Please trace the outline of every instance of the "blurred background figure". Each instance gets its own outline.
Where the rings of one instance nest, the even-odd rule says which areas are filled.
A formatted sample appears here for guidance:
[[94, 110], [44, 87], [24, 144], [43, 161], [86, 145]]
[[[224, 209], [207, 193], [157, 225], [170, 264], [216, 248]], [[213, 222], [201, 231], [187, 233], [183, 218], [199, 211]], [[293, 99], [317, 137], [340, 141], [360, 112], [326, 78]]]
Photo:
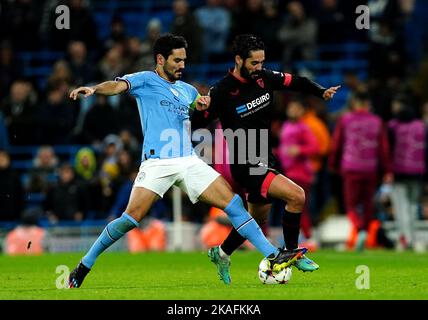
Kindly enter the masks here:
[[283, 23], [278, 32], [278, 37], [283, 47], [282, 62], [283, 66], [288, 67], [293, 60], [311, 60], [315, 59], [316, 55], [315, 51], [316, 47], [316, 40], [317, 28], [315, 20], [306, 15], [303, 5], [297, 1], [291, 1], [287, 6], [287, 14]]
[[0, 111], [0, 149], [5, 149], [9, 148], [9, 139], [6, 124], [2, 114]]
[[[384, 183], [392, 183], [392, 171], [389, 150], [388, 136], [381, 119], [370, 111], [370, 101], [366, 92], [356, 92], [352, 101], [352, 110], [344, 114], [339, 120], [335, 127], [332, 142], [332, 146], [329, 161], [329, 165], [332, 171], [340, 172], [343, 178], [345, 207], [347, 215], [352, 225], [353, 230], [347, 244], [349, 249], [364, 250], [369, 226], [375, 212], [374, 202], [373, 201], [380, 178], [383, 178]], [[379, 177], [378, 170], [379, 166], [383, 175]]]
[[145, 40], [141, 43], [140, 48], [140, 58], [136, 67], [130, 72], [135, 72], [143, 70], [154, 70], [155, 63], [152, 51], [153, 45], [158, 38], [161, 34], [162, 30], [162, 21], [156, 18], [149, 19], [147, 26], [147, 36]]
[[316, 140], [318, 148], [318, 152], [310, 156], [310, 163], [314, 173], [314, 177], [311, 190], [311, 194], [308, 200], [308, 205], [312, 223], [314, 227], [317, 227], [321, 220], [321, 214], [327, 202], [330, 195], [329, 191], [330, 183], [330, 178], [327, 171], [327, 159], [330, 148], [331, 135], [325, 119], [326, 111], [323, 106], [310, 100], [304, 101], [305, 112], [301, 119], [302, 121], [309, 129], [314, 136]]
[[[318, 27], [317, 30], [317, 42], [320, 44], [331, 44], [340, 43], [346, 40], [346, 18], [344, 12], [340, 9], [340, 0], [320, 0], [320, 8], [317, 14], [316, 18]], [[339, 58], [336, 56], [323, 54], [320, 58], [327, 59], [334, 59]]]
[[87, 217], [91, 219], [97, 219], [106, 215], [102, 212], [102, 195], [101, 182], [100, 182], [97, 164], [97, 157], [92, 148], [84, 147], [77, 151], [74, 161], [74, 168], [77, 180], [78, 180], [87, 194], [86, 196], [87, 200]]
[[84, 42], [80, 41], [73, 41], [68, 45], [67, 58], [67, 62], [70, 72], [72, 76], [72, 81], [74, 85], [79, 86], [92, 82], [95, 78], [95, 69], [93, 63], [89, 59], [86, 46]]
[[202, 60], [202, 52], [203, 48], [202, 39], [202, 30], [196, 17], [193, 12], [190, 11], [189, 4], [187, 0], [174, 0], [172, 4], [172, 9], [174, 14], [174, 18], [170, 30], [170, 32], [177, 35], [182, 36], [186, 39], [188, 44], [188, 48], [187, 52], [188, 58], [187, 60], [189, 64], [201, 62]]
[[48, 77], [47, 84], [47, 90], [57, 87], [62, 84], [64, 84], [71, 85], [73, 81], [73, 76], [69, 65], [66, 61], [61, 59], [56, 62], [53, 66], [52, 70]]
[[0, 149], [0, 221], [18, 221], [21, 213], [24, 208], [24, 192], [18, 172], [17, 172], [11, 168], [10, 156], [8, 152]]
[[9, 40], [5, 40], [0, 42], [0, 100], [3, 100], [6, 96], [10, 89], [10, 87], [14, 81], [16, 79], [22, 74], [22, 70], [21, 70], [16, 58], [14, 55], [14, 50]]
[[133, 159], [138, 159], [141, 153], [141, 146], [137, 139], [130, 131], [126, 129], [122, 129], [119, 133], [119, 136], [124, 150], [126, 150], [130, 155]]
[[392, 184], [381, 184], [377, 192], [375, 197], [376, 213], [375, 218], [372, 222], [369, 227], [369, 231], [367, 240], [366, 244], [368, 248], [377, 248], [394, 249], [396, 246], [393, 240], [388, 236], [387, 232], [384, 227], [385, 222], [394, 220], [394, 215], [392, 203], [391, 198], [392, 188]]
[[314, 178], [315, 171], [310, 161], [311, 157], [319, 154], [319, 147], [316, 138], [309, 128], [302, 120], [305, 112], [305, 107], [302, 100], [298, 98], [292, 98], [289, 102], [286, 108], [287, 120], [283, 123], [280, 134], [280, 141], [278, 153], [278, 158], [280, 162], [282, 171], [284, 175], [303, 188], [305, 192], [306, 199], [304, 208], [302, 212], [301, 227], [305, 239], [301, 245], [308, 247], [309, 250], [314, 251], [318, 248], [317, 240], [313, 238], [311, 216], [309, 210], [309, 200], [311, 196], [311, 188]]
[[126, 61], [124, 58], [124, 45], [120, 44], [116, 44], [108, 50], [102, 58], [98, 66], [99, 77], [106, 81], [112, 79], [114, 79], [124, 73], [126, 68]]
[[54, 185], [48, 190], [44, 205], [47, 217], [51, 223], [57, 223], [60, 221], [71, 221], [80, 222], [84, 219], [87, 212], [88, 204], [88, 195], [86, 190], [77, 179], [73, 167], [67, 163], [63, 163], [59, 169], [59, 176], [57, 184]]
[[39, 126], [38, 130], [39, 134], [39, 139], [45, 143], [53, 145], [58, 144], [70, 144], [72, 141], [72, 131], [75, 125], [77, 116], [76, 110], [72, 106], [71, 102], [67, 98], [67, 87], [57, 86], [52, 88], [47, 92], [47, 96], [45, 101], [41, 103], [39, 112], [37, 114]]
[[29, 173], [29, 180], [26, 186], [26, 190], [29, 192], [42, 193], [46, 193], [50, 186], [55, 180], [56, 170], [58, 169], [59, 161], [57, 157], [53, 148], [48, 145], [44, 145], [39, 148], [36, 156], [33, 161], [33, 165]]
[[107, 97], [103, 96], [97, 96], [94, 103], [84, 115], [83, 126], [78, 138], [81, 143], [97, 146], [101, 145], [104, 138], [109, 134], [116, 133], [118, 129], [117, 112], [108, 101]]
[[110, 26], [110, 33], [108, 37], [104, 41], [104, 52], [108, 51], [110, 49], [117, 44], [121, 44], [125, 43], [127, 37], [126, 32], [126, 28], [123, 20], [120, 15], [116, 15], [111, 19]]
[[22, 79], [23, 80], [17, 80], [12, 83], [9, 94], [1, 104], [0, 109], [3, 114], [8, 132], [10, 143], [14, 145], [28, 145], [35, 144], [37, 142], [37, 123], [33, 120], [37, 119], [38, 108], [37, 103], [37, 95], [30, 81]]
[[404, 96], [399, 96], [394, 98], [393, 103], [393, 108], [395, 115], [393, 119], [389, 121], [388, 125], [390, 132], [390, 137], [394, 175], [394, 180], [391, 199], [393, 204], [395, 220], [397, 225], [399, 236], [397, 246], [398, 250], [413, 249], [420, 247], [415, 236], [415, 225], [419, 219], [419, 212], [423, 187], [423, 178], [426, 172], [426, 151], [427, 132], [425, 123], [418, 118], [414, 108]]
[[195, 15], [199, 24], [202, 29], [202, 33], [203, 53], [207, 60], [207, 61], [212, 62], [222, 61], [223, 56], [226, 51], [226, 45], [229, 33], [231, 23], [230, 18], [230, 14], [222, 5], [222, 0], [207, 0], [206, 5], [199, 8], [195, 11]]
[[96, 157], [95, 153], [89, 148], [83, 147], [76, 153], [75, 164], [75, 171], [77, 175], [81, 179], [88, 181], [92, 180], [95, 176], [97, 168]]
[[34, 50], [40, 48], [41, 42], [39, 31], [39, 27], [41, 22], [42, 12], [42, 7], [39, 2], [32, 0], [16, 0], [18, 1], [2, 2], [2, 10], [0, 19], [1, 23], [1, 28], [0, 35], [8, 37], [15, 49], [22, 50]]
[[118, 161], [119, 154], [123, 147], [119, 137], [113, 134], [109, 134], [104, 140], [102, 146], [102, 154], [99, 160], [99, 179], [101, 187], [101, 212], [107, 212], [112, 205], [114, 200], [115, 193], [117, 190], [117, 181], [120, 173], [120, 169]]

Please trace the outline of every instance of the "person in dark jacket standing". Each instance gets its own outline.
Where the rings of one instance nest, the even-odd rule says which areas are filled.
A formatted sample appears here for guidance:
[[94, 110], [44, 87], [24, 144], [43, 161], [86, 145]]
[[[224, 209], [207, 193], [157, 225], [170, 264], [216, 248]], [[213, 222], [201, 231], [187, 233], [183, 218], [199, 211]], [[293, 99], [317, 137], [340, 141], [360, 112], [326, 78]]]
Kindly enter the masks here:
[[397, 245], [397, 250], [414, 248], [417, 241], [415, 237], [415, 223], [418, 219], [418, 205], [421, 199], [423, 186], [423, 178], [426, 171], [426, 144], [427, 132], [425, 123], [416, 117], [414, 110], [400, 99], [396, 99], [394, 103], [398, 105], [398, 111], [394, 119], [390, 120], [388, 123], [390, 138], [394, 177], [394, 182], [392, 188], [392, 202], [394, 215], [399, 233], [399, 237]]

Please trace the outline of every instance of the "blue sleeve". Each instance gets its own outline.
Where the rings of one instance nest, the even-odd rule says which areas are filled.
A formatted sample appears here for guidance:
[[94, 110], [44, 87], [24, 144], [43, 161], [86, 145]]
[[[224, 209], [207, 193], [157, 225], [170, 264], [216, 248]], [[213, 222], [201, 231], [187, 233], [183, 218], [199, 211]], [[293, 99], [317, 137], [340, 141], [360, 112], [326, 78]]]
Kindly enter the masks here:
[[198, 91], [195, 87], [192, 86], [191, 88], [191, 92], [192, 94], [193, 100], [197, 99], [200, 95]]
[[126, 82], [128, 86], [128, 91], [131, 95], [135, 95], [136, 90], [144, 87], [147, 76], [146, 72], [142, 71], [142, 72], [133, 73], [131, 74], [127, 74], [121, 77], [117, 77], [116, 76], [115, 81], [117, 81], [121, 80]]
[[194, 109], [196, 101], [200, 96], [200, 95], [196, 88], [190, 85], [188, 85], [188, 90], [191, 100], [190, 108]]

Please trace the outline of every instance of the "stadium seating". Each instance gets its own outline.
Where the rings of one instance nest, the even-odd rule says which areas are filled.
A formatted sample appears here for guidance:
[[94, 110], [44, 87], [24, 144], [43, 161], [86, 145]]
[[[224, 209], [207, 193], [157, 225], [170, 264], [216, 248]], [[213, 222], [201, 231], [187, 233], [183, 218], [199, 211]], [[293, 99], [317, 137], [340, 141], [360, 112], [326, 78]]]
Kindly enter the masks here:
[[[32, 168], [33, 164], [33, 160], [36, 155], [38, 150], [40, 146], [10, 146], [8, 150], [12, 157], [13, 161], [11, 164], [12, 168], [19, 170], [26, 171]], [[82, 148], [85, 146], [83, 145], [56, 145], [52, 147], [61, 161], [67, 161], [71, 163], [74, 161], [75, 154]]]
[[64, 53], [55, 51], [43, 50], [44, 51], [26, 52], [21, 52], [18, 54], [18, 58], [25, 77], [35, 80], [38, 86], [42, 90], [44, 90], [46, 86], [47, 76], [51, 73], [54, 63], [60, 59], [64, 58]]
[[[334, 61], [324, 61], [320, 60], [306, 61], [299, 61], [294, 64], [294, 68], [299, 72], [313, 74], [315, 80], [321, 83], [325, 86], [336, 85], [343, 82], [343, 73], [349, 70], [355, 71], [363, 79], [367, 78], [367, 60], [351, 59], [348, 58]], [[55, 52], [44, 52], [40, 54], [32, 52], [25, 52], [20, 55], [23, 59], [23, 63], [26, 77], [35, 78], [41, 88], [45, 87], [47, 77], [51, 70], [53, 61], [55, 61], [55, 57], [59, 57], [59, 54]], [[231, 63], [221, 63], [213, 64], [203, 63], [201, 64], [195, 64], [187, 66], [187, 73], [195, 75], [192, 80], [210, 84], [222, 77], [227, 69], [231, 67]], [[346, 88], [342, 88], [334, 100], [329, 103], [329, 111], [335, 111], [342, 105], [347, 94]], [[281, 69], [281, 64], [277, 62], [266, 63], [267, 68], [277, 69]], [[347, 44], [333, 46], [340, 52], [347, 52], [349, 47]], [[131, 21], [137, 18], [130, 15], [126, 17]], [[35, 64], [42, 64], [39, 66], [32, 66]], [[142, 34], [134, 34], [138, 37]], [[145, 28], [139, 29], [144, 30]]]

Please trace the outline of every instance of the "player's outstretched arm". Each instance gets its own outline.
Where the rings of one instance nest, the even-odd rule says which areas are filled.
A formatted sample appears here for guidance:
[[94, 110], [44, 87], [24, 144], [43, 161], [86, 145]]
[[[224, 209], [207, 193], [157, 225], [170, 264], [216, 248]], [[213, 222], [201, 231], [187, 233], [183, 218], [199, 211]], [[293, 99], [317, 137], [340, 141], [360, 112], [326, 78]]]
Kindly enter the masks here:
[[94, 94], [107, 95], [107, 96], [119, 94], [126, 91], [129, 87], [125, 81], [107, 81], [91, 87], [80, 87], [73, 90], [70, 94], [70, 99], [76, 100], [79, 94], [83, 94], [85, 98]]
[[332, 87], [326, 89], [321, 85], [313, 81], [306, 77], [295, 75], [289, 75], [288, 85], [285, 86], [292, 91], [300, 92], [306, 94], [311, 94], [327, 101], [328, 100], [332, 99], [334, 95], [341, 86], [340, 85]]

